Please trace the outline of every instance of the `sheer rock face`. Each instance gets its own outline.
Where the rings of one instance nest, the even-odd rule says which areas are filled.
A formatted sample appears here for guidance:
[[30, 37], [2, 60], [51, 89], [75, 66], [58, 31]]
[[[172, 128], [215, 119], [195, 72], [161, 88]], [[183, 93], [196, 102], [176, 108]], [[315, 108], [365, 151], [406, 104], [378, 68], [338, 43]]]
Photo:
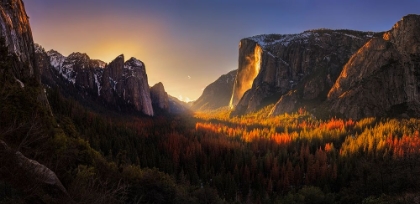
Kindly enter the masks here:
[[394, 25], [390, 31], [382, 33], [374, 33], [344, 30], [315, 30], [293, 35], [261, 35], [241, 40], [239, 51], [239, 68], [234, 87], [231, 104], [234, 109], [232, 115], [239, 115], [255, 111], [268, 104], [277, 102], [271, 111], [271, 115], [276, 115], [296, 110], [302, 106], [317, 111], [325, 111], [332, 115], [337, 115], [355, 119], [372, 116], [393, 116], [404, 115], [420, 117], [420, 101], [419, 97], [420, 81], [420, 37], [420, 15], [408, 15]]
[[124, 62], [124, 56], [120, 55], [106, 67], [105, 67], [102, 79], [103, 86], [101, 92], [106, 102], [121, 107], [133, 107], [137, 111], [150, 116], [154, 115], [147, 76], [144, 63], [134, 58], [130, 58], [128, 61]]
[[[98, 95], [99, 95], [103, 98], [105, 102], [109, 104], [115, 105], [117, 104], [118, 94], [116, 93], [117, 87], [117, 80], [118, 76], [122, 76], [122, 70], [124, 66], [124, 56], [120, 55], [107, 65], [107, 70], [104, 70], [100, 82], [102, 86], [101, 90], [98, 91]], [[118, 86], [121, 87], [121, 84]]]
[[34, 44], [31, 30], [28, 17], [24, 8], [24, 3], [20, 0], [4, 0], [0, 2], [0, 35], [4, 38], [9, 50], [9, 53], [16, 55], [19, 62], [14, 64], [14, 73], [17, 79], [20, 79], [20, 81], [24, 81], [30, 77], [35, 77], [39, 76], [38, 70], [35, 67], [35, 59]]
[[[291, 90], [297, 90], [296, 99], [310, 102], [314, 100], [325, 100], [328, 91], [333, 84], [340, 73], [343, 66], [351, 56], [355, 52], [372, 37], [372, 33], [347, 30], [327, 30], [318, 30], [306, 31], [300, 34], [284, 35], [261, 35], [241, 40], [239, 50], [239, 65], [231, 102], [231, 107], [234, 108], [231, 115], [239, 115], [255, 111], [268, 104], [274, 103]], [[278, 111], [272, 111], [273, 115], [283, 113]], [[283, 110], [281, 107], [276, 110]]]
[[[35, 55], [35, 49], [43, 49], [35, 45], [33, 41], [32, 34], [28, 18], [22, 0], [2, 0], [0, 3], [0, 35], [4, 40], [10, 54], [15, 56], [12, 66], [10, 70], [12, 75], [23, 89], [30, 85], [24, 83], [34, 79], [40, 82], [40, 68], [48, 66], [48, 62], [42, 60], [42, 55], [39, 61]], [[36, 161], [25, 157], [22, 153], [11, 148], [2, 140], [0, 140], [0, 180], [5, 181], [16, 188], [18, 188], [29, 195], [41, 195], [40, 200], [50, 198], [42, 202], [54, 202], [61, 203], [70, 200], [68, 194], [55, 173], [45, 166]], [[35, 93], [39, 102], [49, 109], [48, 101], [44, 92]], [[35, 62], [39, 62], [39, 68], [37, 63]], [[2, 68], [0, 72], [4, 71]]]
[[233, 87], [237, 73], [237, 70], [233, 70], [228, 73], [223, 75], [204, 89], [202, 94], [197, 100], [192, 103], [191, 109], [197, 111], [214, 110], [222, 107], [229, 106], [230, 101], [232, 96]]
[[36, 52], [38, 66], [41, 68], [42, 77], [42, 82], [50, 86], [58, 86], [65, 89], [72, 89], [68, 92], [76, 92], [76, 97], [82, 100], [88, 98], [111, 108], [122, 111], [136, 111], [146, 115], [152, 116], [154, 115], [147, 76], [144, 63], [134, 58], [124, 61], [124, 56], [120, 55], [107, 65], [104, 61], [90, 59], [88, 55], [84, 53], [73, 53], [66, 57], [54, 50], [46, 51], [40, 47]]
[[344, 115], [345, 117], [357, 119], [370, 116], [380, 116], [406, 114], [410, 116], [420, 116], [420, 100], [419, 96], [420, 80], [420, 16], [416, 15], [408, 15], [394, 25], [392, 29], [381, 36], [372, 39], [368, 42], [348, 61], [339, 77], [330, 91], [328, 95], [328, 103], [332, 112]]
[[166, 111], [169, 111], [169, 100], [168, 95], [165, 90], [163, 84], [160, 82], [150, 88], [151, 97], [152, 103], [152, 107], [153, 105], [154, 109], [158, 109]]

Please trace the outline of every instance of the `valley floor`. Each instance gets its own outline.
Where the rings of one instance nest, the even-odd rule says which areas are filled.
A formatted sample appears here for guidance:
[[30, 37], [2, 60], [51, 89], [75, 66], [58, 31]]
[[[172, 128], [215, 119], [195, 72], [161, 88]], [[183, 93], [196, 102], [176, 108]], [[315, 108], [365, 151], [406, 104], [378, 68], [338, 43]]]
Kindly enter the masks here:
[[[17, 110], [8, 114], [10, 118], [3, 118], [1, 138], [14, 149], [39, 162], [55, 172], [67, 191], [70, 200], [79, 203], [234, 203], [417, 203], [420, 183], [420, 119], [367, 118], [357, 121], [335, 118], [321, 120], [302, 109], [295, 113], [271, 117], [266, 117], [271, 106], [253, 114], [231, 118], [229, 109], [191, 115], [164, 115], [153, 117], [126, 116], [111, 114], [98, 114], [85, 108], [75, 101], [63, 97], [58, 90], [47, 90], [47, 96], [52, 109], [52, 115], [40, 108], [33, 114], [29, 114], [34, 109], [17, 111], [22, 104], [6, 102], [1, 110]], [[52, 192], [22, 188], [14, 182], [20, 181], [12, 178], [0, 182], [0, 203], [17, 203], [37, 200], [48, 203], [49, 199], [62, 199]], [[27, 121], [21, 129], [14, 129], [13, 116]], [[17, 92], [16, 101], [38, 104], [35, 100], [29, 100]], [[36, 134], [42, 138], [24, 136], [29, 134]], [[12, 86], [15, 92], [18, 86]]]

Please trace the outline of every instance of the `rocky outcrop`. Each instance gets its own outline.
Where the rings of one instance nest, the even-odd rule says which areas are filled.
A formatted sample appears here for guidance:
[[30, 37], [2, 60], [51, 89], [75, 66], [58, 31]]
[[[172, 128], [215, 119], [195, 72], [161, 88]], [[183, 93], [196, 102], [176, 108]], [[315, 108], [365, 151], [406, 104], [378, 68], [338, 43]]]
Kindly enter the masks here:
[[[233, 116], [247, 113], [255, 111], [269, 104], [276, 103], [283, 95], [292, 91], [296, 95], [292, 98], [303, 104], [310, 104], [316, 101], [322, 101], [326, 99], [328, 91], [331, 88], [341, 71], [343, 66], [353, 54], [365, 43], [372, 38], [373, 33], [348, 30], [335, 30], [321, 29], [317, 30], [306, 31], [300, 34], [282, 35], [261, 35], [241, 40], [239, 50], [238, 72], [235, 83], [231, 102], [232, 112]], [[274, 115], [282, 113], [283, 108], [279, 108], [275, 107], [272, 113]], [[284, 101], [291, 97], [285, 97], [278, 105], [290, 102]]]
[[192, 103], [191, 108], [192, 110], [199, 111], [213, 110], [217, 109], [221, 107], [228, 106], [232, 97], [233, 87], [237, 73], [237, 70], [233, 70], [228, 73], [223, 75], [204, 89], [202, 94], [197, 100]]
[[17, 151], [13, 151], [4, 141], [0, 140], [0, 178], [3, 178], [10, 183], [23, 190], [27, 195], [36, 195], [45, 200], [42, 202], [53, 203], [67, 203], [71, 200], [66, 190], [54, 172], [45, 166], [34, 160], [29, 159], [21, 153]]
[[[65, 57], [55, 50], [51, 50], [46, 52], [42, 46], [35, 44], [36, 51], [35, 54], [37, 61], [37, 66], [39, 67], [41, 74], [41, 79], [42, 83], [52, 87], [65, 84], [71, 84], [80, 91], [86, 92], [93, 95], [98, 95], [101, 87], [99, 82], [106, 64], [99, 60], [93, 60], [89, 58], [89, 56], [84, 53], [73, 53], [66, 57]], [[61, 81], [57, 78], [64, 79]]]
[[101, 88], [98, 92], [98, 96], [100, 96], [104, 99], [106, 103], [111, 104], [115, 106], [117, 103], [117, 97], [115, 97], [116, 93], [115, 92], [117, 88], [116, 87], [117, 81], [113, 80], [118, 76], [122, 76], [122, 69], [124, 66], [124, 57], [125, 56], [121, 55], [116, 58], [107, 66], [107, 70], [103, 72], [103, 74], [98, 81], [98, 83], [101, 83]]
[[124, 63], [124, 55], [120, 55], [106, 67], [105, 67], [102, 79], [102, 88], [100, 91], [107, 103], [117, 106], [122, 109], [132, 108], [146, 115], [153, 116], [154, 112], [153, 111], [147, 76], [144, 63], [132, 57]]
[[38, 66], [41, 67], [42, 78], [42, 82], [51, 87], [58, 86], [73, 97], [86, 103], [98, 103], [119, 111], [127, 111], [129, 112], [133, 110], [146, 115], [154, 116], [147, 76], [144, 63], [139, 60], [131, 58], [125, 62], [124, 55], [120, 55], [107, 65], [104, 61], [91, 59], [86, 53], [73, 53], [66, 57], [54, 50], [46, 51], [39, 45], [36, 53]]
[[379, 116], [398, 115], [405, 114], [409, 116], [420, 116], [420, 100], [419, 96], [420, 82], [420, 37], [420, 16], [416, 15], [407, 15], [394, 25], [390, 31], [384, 33], [380, 36], [373, 38], [357, 51], [345, 65], [343, 70], [328, 95], [328, 104], [331, 112], [339, 114], [349, 118], [357, 119], [370, 116]]
[[298, 100], [298, 95], [296, 90], [291, 90], [293, 91], [290, 91], [286, 94], [282, 95], [278, 102], [274, 105], [273, 109], [271, 110], [269, 115], [277, 115], [280, 113], [289, 113], [294, 111], [295, 109], [296, 111]]
[[7, 46], [9, 50], [9, 53], [14, 54], [17, 58], [17, 62], [14, 63], [13, 68], [14, 74], [16, 78], [23, 82], [32, 77], [40, 76], [35, 67], [34, 43], [28, 17], [24, 8], [24, 3], [20, 0], [4, 0], [0, 2], [0, 31], [1, 35], [5, 40]]
[[160, 82], [150, 88], [150, 91], [152, 103], [154, 110], [158, 110], [169, 111], [169, 100], [168, 95], [165, 90], [163, 84]]

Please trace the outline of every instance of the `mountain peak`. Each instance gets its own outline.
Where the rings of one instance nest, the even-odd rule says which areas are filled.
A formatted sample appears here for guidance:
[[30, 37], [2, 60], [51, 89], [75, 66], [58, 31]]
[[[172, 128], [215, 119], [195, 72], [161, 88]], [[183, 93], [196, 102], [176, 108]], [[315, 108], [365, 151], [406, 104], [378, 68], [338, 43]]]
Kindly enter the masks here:
[[130, 58], [130, 59], [125, 62], [125, 63], [130, 65], [132, 66], [139, 67], [143, 67], [143, 62], [142, 62], [139, 60], [133, 57]]
[[90, 59], [90, 58], [86, 53], [74, 52], [70, 54], [67, 58], [71, 60], [72, 59], [79, 59], [85, 61], [89, 61]]
[[48, 56], [53, 55], [57, 55], [64, 56], [62, 54], [57, 51], [53, 49], [50, 50], [46, 52]]
[[157, 83], [153, 86], [150, 89], [151, 98], [153, 107], [154, 109], [168, 111], [169, 109], [168, 95], [165, 90], [163, 85], [160, 81], [159, 83]]
[[162, 82], [160, 82], [156, 83], [153, 87], [160, 87], [158, 88], [164, 87]]
[[62, 54], [55, 50], [52, 49], [46, 52], [47, 55], [50, 59], [50, 63], [55, 69], [59, 69], [62, 65], [66, 58], [66, 57], [62, 55]]
[[96, 59], [92, 59], [91, 61], [91, 65], [93, 65], [90, 67], [95, 67], [104, 69], [106, 67], [106, 63], [101, 60]]
[[45, 50], [42, 46], [37, 43], [34, 43], [35, 52], [37, 53], [41, 53], [45, 52]]
[[68, 56], [83, 56], [88, 54], [85, 53], [77, 52], [73, 52]]

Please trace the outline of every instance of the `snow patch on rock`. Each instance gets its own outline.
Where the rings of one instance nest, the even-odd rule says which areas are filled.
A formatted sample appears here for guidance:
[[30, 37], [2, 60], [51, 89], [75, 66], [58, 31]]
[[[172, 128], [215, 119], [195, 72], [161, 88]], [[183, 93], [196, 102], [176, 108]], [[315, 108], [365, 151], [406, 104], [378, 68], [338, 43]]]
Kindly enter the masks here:
[[14, 79], [20, 84], [21, 88], [24, 88], [25, 86], [23, 82], [16, 78]]
[[[287, 47], [290, 43], [296, 41], [300, 41], [308, 44], [308, 40], [310, 36], [314, 35], [314, 33], [309, 31], [308, 31], [298, 34], [292, 34], [278, 35], [272, 34], [268, 35], [264, 34], [262, 35], [258, 35], [248, 38], [258, 43], [261, 47], [265, 48], [272, 45], [276, 44], [281, 43], [282, 45]], [[319, 34], [316, 33], [315, 37], [319, 37]]]
[[60, 73], [62, 73], [61, 69], [63, 64], [66, 59], [66, 57], [65, 57], [56, 51], [55, 50], [51, 50], [47, 52], [48, 57], [49, 55], [50, 61], [50, 65]]
[[100, 95], [100, 91], [102, 88], [102, 87], [98, 78], [99, 78], [97, 73], [95, 73], [94, 76], [95, 83], [97, 87], [97, 92], [99, 97]]
[[40, 45], [36, 43], [34, 43], [35, 52], [38, 53], [44, 53], [45, 51], [45, 49]]

